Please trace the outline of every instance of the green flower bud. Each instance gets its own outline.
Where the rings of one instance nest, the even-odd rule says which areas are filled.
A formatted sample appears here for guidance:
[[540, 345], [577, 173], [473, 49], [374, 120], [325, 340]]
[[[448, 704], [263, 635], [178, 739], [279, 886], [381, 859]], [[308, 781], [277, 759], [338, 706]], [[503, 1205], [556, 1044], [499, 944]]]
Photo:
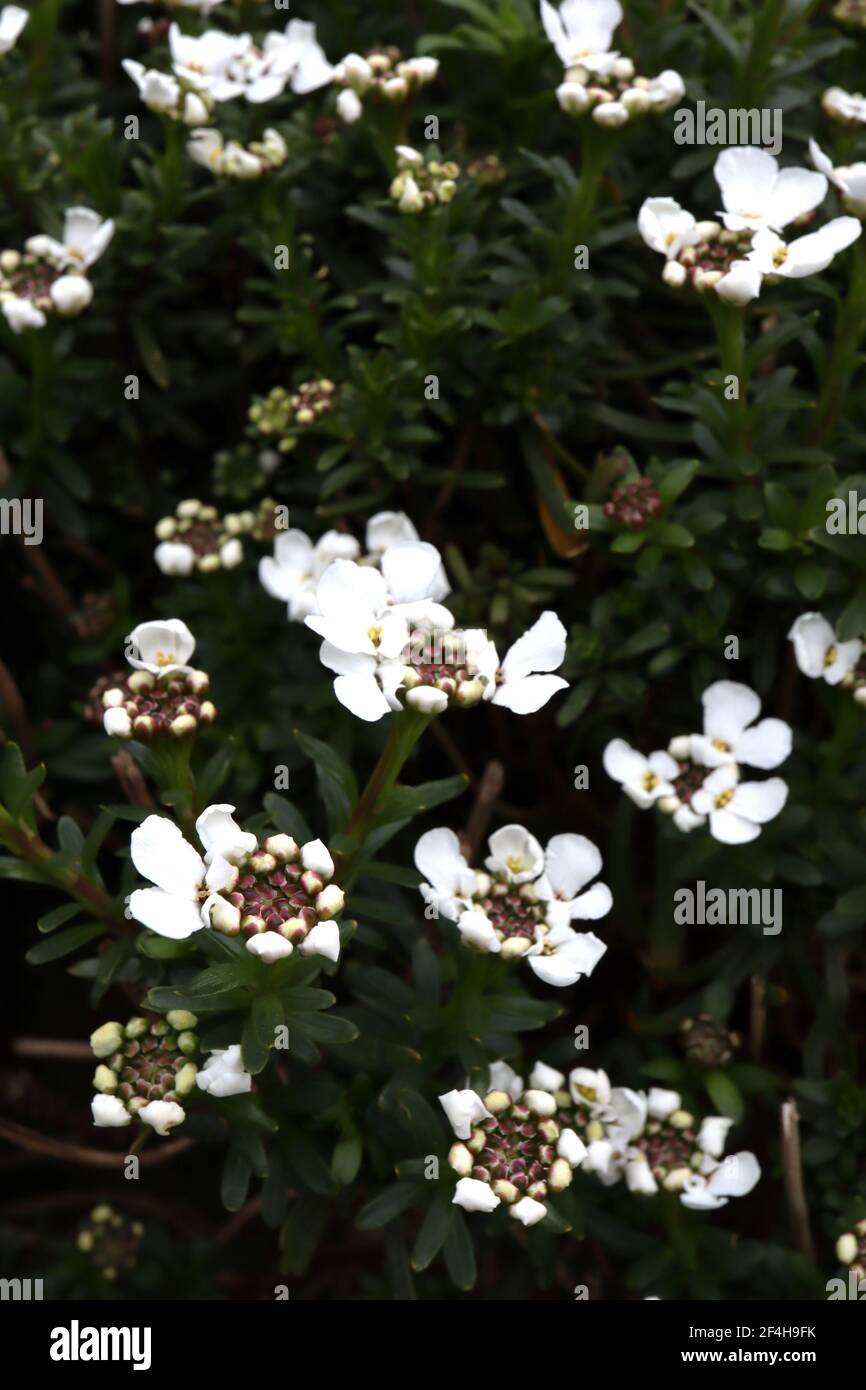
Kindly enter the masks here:
[[177, 1044], [179, 1050], [186, 1056], [192, 1056], [198, 1051], [198, 1042], [197, 1035], [193, 1032], [189, 1030], [185, 1030], [178, 1035]]
[[194, 1063], [188, 1061], [176, 1074], [174, 1081], [174, 1091], [179, 1096], [185, 1096], [195, 1089], [196, 1082], [197, 1068]]
[[120, 1048], [124, 1039], [123, 1029], [118, 1022], [110, 1022], [103, 1025], [92, 1033], [90, 1037], [90, 1046], [95, 1055], [100, 1059], [110, 1056]]
[[94, 1072], [93, 1083], [94, 1089], [103, 1094], [112, 1093], [117, 1089], [118, 1081], [116, 1073], [109, 1067], [101, 1063]]
[[179, 1033], [195, 1028], [197, 1024], [197, 1016], [188, 1010], [180, 1009], [175, 1009], [167, 1012], [166, 1019], [171, 1028], [176, 1030]]

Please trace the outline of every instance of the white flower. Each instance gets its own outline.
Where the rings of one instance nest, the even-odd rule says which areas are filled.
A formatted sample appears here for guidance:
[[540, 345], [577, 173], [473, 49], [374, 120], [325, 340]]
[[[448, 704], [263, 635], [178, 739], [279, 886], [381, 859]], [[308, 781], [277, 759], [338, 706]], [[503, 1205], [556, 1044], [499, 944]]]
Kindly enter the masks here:
[[28, 329], [39, 329], [45, 327], [47, 320], [45, 314], [28, 299], [19, 297], [3, 301], [1, 308], [9, 326], [15, 334], [19, 334]]
[[345, 123], [352, 124], [358, 121], [363, 113], [363, 104], [356, 91], [347, 87], [340, 92], [336, 101], [336, 109], [338, 114]]
[[105, 1094], [96, 1094], [92, 1099], [91, 1108], [94, 1125], [98, 1127], [123, 1127], [129, 1125], [132, 1117], [121, 1100], [116, 1096]]
[[800, 278], [826, 269], [837, 254], [852, 244], [861, 235], [862, 225], [856, 217], [839, 217], [826, 224], [818, 230], [786, 244], [774, 231], [764, 228], [756, 232], [747, 259], [759, 269], [763, 275], [772, 275], [787, 278]]
[[399, 512], [383, 511], [372, 516], [367, 523], [365, 535], [366, 550], [371, 555], [380, 557], [390, 546], [400, 543], [420, 540], [417, 530], [409, 517], [405, 513]]
[[737, 306], [742, 306], [758, 296], [762, 285], [762, 275], [758, 267], [747, 260], [737, 260], [732, 263], [730, 268], [714, 286], [716, 294], [725, 302]]
[[555, 94], [560, 107], [566, 114], [578, 116], [584, 113], [589, 105], [589, 98], [584, 85], [576, 82], [566, 81], [558, 86]]
[[557, 1155], [565, 1159], [573, 1169], [584, 1163], [588, 1153], [587, 1147], [574, 1130], [570, 1128], [564, 1128], [561, 1132], [557, 1141]]
[[595, 123], [605, 128], [618, 128], [626, 124], [629, 119], [629, 109], [623, 102], [614, 100], [600, 103], [592, 109], [592, 118]]
[[544, 853], [538, 840], [520, 825], [510, 825], [500, 829], [489, 837], [490, 854], [484, 863], [491, 873], [504, 875], [509, 883], [520, 884], [536, 879], [544, 868]]
[[[184, 838], [177, 826], [166, 817], [151, 814], [132, 832], [131, 855], [133, 863], [140, 874], [154, 884], [153, 888], [135, 890], [130, 896], [129, 904], [131, 916], [158, 934], [175, 939], [185, 939], [209, 923], [211, 910], [216, 901], [223, 903], [218, 891], [233, 884], [237, 871], [221, 856], [215, 854], [207, 867], [199, 854]], [[227, 808], [208, 808], [219, 812]], [[209, 814], [207, 810], [200, 821]]]
[[7, 5], [0, 10], [0, 54], [5, 54], [13, 48], [29, 19], [29, 15], [27, 11], [16, 5]]
[[125, 639], [127, 660], [133, 669], [146, 671], [158, 677], [189, 673], [193, 668], [188, 664], [195, 648], [195, 638], [185, 623], [178, 619], [140, 623]]
[[336, 673], [334, 690], [338, 700], [356, 716], [370, 723], [401, 707], [395, 693], [402, 680], [403, 666], [400, 657], [409, 640], [409, 628], [405, 619], [387, 611], [388, 589], [382, 574], [373, 568], [360, 566], [352, 561], [338, 560], [331, 564], [320, 579], [316, 589], [317, 613], [306, 616], [306, 625], [325, 639], [319, 652], [323, 664]]
[[57, 311], [64, 316], [75, 316], [88, 307], [93, 298], [93, 287], [82, 274], [64, 274], [53, 282], [49, 290], [50, 297]]
[[318, 922], [308, 933], [298, 948], [302, 955], [320, 955], [334, 962], [338, 961], [340, 950], [340, 938], [338, 924], [332, 920], [324, 920]]
[[575, 1103], [587, 1106], [591, 1112], [607, 1107], [611, 1099], [612, 1091], [609, 1079], [605, 1071], [578, 1067], [569, 1072], [568, 1082], [570, 1093]]
[[863, 650], [863, 644], [858, 638], [839, 643], [830, 623], [819, 613], [810, 612], [802, 615], [793, 623], [787, 638], [793, 642], [796, 662], [801, 672], [814, 679], [821, 676], [829, 685], [837, 685], [855, 668]]
[[559, 925], [544, 934], [540, 928], [536, 928], [536, 941], [525, 954], [530, 967], [544, 983], [557, 987], [566, 987], [591, 974], [607, 949], [607, 945], [592, 933], [578, 933], [568, 926]]
[[480, 1120], [492, 1118], [482, 1099], [473, 1091], [468, 1089], [460, 1090], [455, 1089], [438, 1097], [457, 1138], [465, 1141], [470, 1138], [473, 1127]]
[[388, 603], [392, 612], [404, 618], [413, 627], [450, 631], [454, 625], [453, 614], [438, 601], [450, 591], [439, 551], [427, 542], [402, 540], [390, 543], [381, 554], [381, 572], [386, 586]]
[[458, 930], [465, 945], [473, 947], [481, 951], [497, 954], [501, 952], [501, 943], [490, 920], [483, 912], [468, 910], [462, 912], [458, 920]]
[[367, 90], [374, 80], [373, 70], [369, 62], [359, 54], [352, 52], [344, 57], [334, 70], [334, 80], [341, 83], [345, 83], [357, 93], [362, 94]]
[[716, 1159], [722, 1158], [728, 1133], [733, 1124], [733, 1120], [722, 1117], [705, 1117], [702, 1123], [697, 1138], [698, 1147], [705, 1153]]
[[796, 166], [780, 170], [777, 161], [769, 152], [754, 146], [742, 146], [724, 150], [717, 158], [714, 167], [714, 174], [721, 191], [724, 211], [720, 213], [726, 229], [734, 231], [755, 231], [762, 227], [777, 231], [816, 207], [826, 195], [827, 181], [823, 175]]
[[680, 74], [676, 70], [666, 69], [650, 81], [647, 90], [651, 104], [655, 109], [664, 110], [678, 102], [685, 94], [685, 84]]
[[613, 739], [605, 748], [603, 754], [603, 765], [608, 775], [614, 780], [620, 782], [627, 795], [642, 809], [646, 809], [661, 797], [672, 796], [674, 792], [673, 781], [679, 774], [679, 767], [672, 757], [665, 751], [655, 751], [647, 757], [632, 748], [623, 739]]
[[223, 804], [213, 804], [200, 814], [196, 822], [196, 830], [205, 849], [205, 862], [209, 865], [222, 858], [235, 866], [257, 850], [256, 835], [240, 830], [233, 818], [234, 806]]
[[737, 768], [729, 764], [714, 770], [692, 797], [691, 805], [695, 814], [709, 816], [710, 831], [715, 839], [728, 844], [746, 843], [759, 837], [761, 825], [773, 819], [784, 808], [789, 789], [781, 778], [771, 778], [764, 781], [739, 783]]
[[294, 948], [291, 942], [277, 932], [267, 931], [250, 936], [246, 944], [247, 951], [261, 959], [265, 964], [269, 965], [293, 953]]
[[704, 729], [703, 735], [692, 735], [690, 741], [690, 756], [696, 762], [712, 769], [729, 762], [742, 763], [764, 770], [776, 769], [790, 754], [792, 738], [791, 726], [781, 720], [768, 718], [756, 723], [761, 707], [760, 697], [746, 685], [722, 679], [703, 691]]
[[816, 169], [827, 177], [842, 194], [847, 210], [861, 218], [866, 216], [866, 163], [860, 162], [851, 165], [835, 168], [827, 155], [823, 152], [814, 139], [810, 139], [809, 146], [810, 156]]
[[185, 35], [173, 24], [169, 32], [173, 69], [180, 78], [220, 103], [242, 95], [250, 103], [257, 104], [269, 101], [280, 95], [288, 84], [296, 94], [306, 94], [332, 80], [333, 71], [315, 37], [315, 25], [299, 20], [291, 20], [285, 32], [269, 32], [261, 49], [255, 47], [250, 35], [231, 36], [211, 29], [196, 38]]
[[111, 737], [128, 738], [132, 736], [132, 723], [129, 715], [124, 707], [113, 707], [105, 710], [103, 717], [103, 725], [105, 733]]
[[164, 114], [176, 111], [181, 98], [181, 88], [179, 82], [173, 77], [158, 70], [146, 69], [142, 63], [128, 59], [122, 62], [122, 67], [137, 87], [143, 103], [153, 111]]
[[671, 260], [675, 259], [685, 247], [696, 244], [699, 239], [696, 220], [692, 214], [683, 208], [672, 197], [647, 198], [642, 205], [637, 220], [638, 229], [645, 242], [650, 248]]
[[284, 33], [268, 33], [264, 47], [265, 55], [274, 59], [280, 71], [285, 71], [289, 77], [292, 90], [296, 95], [305, 95], [325, 85], [334, 79], [334, 70], [316, 39], [316, 25], [294, 18], [289, 22]]
[[168, 1134], [170, 1130], [183, 1122], [185, 1118], [185, 1113], [182, 1107], [175, 1102], [160, 1100], [152, 1100], [138, 1111], [138, 1117], [145, 1123], [153, 1127], [157, 1134], [164, 1136]]
[[567, 688], [567, 682], [560, 677], [548, 674], [562, 665], [565, 657], [566, 631], [555, 613], [549, 610], [542, 613], [533, 626], [512, 644], [500, 666], [495, 644], [480, 630], [466, 631], [465, 640], [467, 649], [477, 662], [480, 676], [486, 681], [484, 699], [518, 714], [534, 713], [545, 705], [557, 691]]
[[354, 537], [334, 530], [328, 531], [314, 544], [306, 534], [296, 528], [279, 533], [275, 538], [273, 556], [263, 557], [259, 563], [259, 579], [265, 589], [271, 596], [288, 604], [288, 615], [291, 621], [303, 621], [307, 615], [318, 612], [316, 602], [316, 585], [328, 566], [336, 559], [354, 560], [360, 555], [360, 545]]
[[[564, 1074], [542, 1062], [537, 1060], [530, 1075], [530, 1087], [554, 1093], [564, 1087], [566, 1079]], [[519, 1094], [513, 1098], [519, 1098]]]
[[619, 57], [618, 53], [609, 51], [613, 33], [622, 19], [623, 12], [617, 0], [564, 0], [558, 11], [548, 0], [541, 0], [541, 18], [546, 34], [566, 68], [576, 66], [600, 75], [609, 73]]
[[822, 107], [828, 116], [845, 124], [866, 124], [866, 99], [860, 94], [850, 94], [838, 87], [832, 87], [823, 94], [821, 101]]
[[[505, 1061], [497, 1061], [490, 1064], [488, 1090], [497, 1090], [506, 1092], [515, 1101], [519, 1100], [523, 1090], [523, 1080]], [[540, 1080], [531, 1084], [542, 1086]], [[537, 1063], [536, 1069], [544, 1064]]]
[[180, 78], [195, 89], [209, 93], [216, 100], [225, 100], [228, 96], [219, 94], [231, 88], [227, 95], [236, 96], [243, 86], [231, 83], [228, 77], [229, 67], [247, 54], [253, 45], [250, 35], [233, 36], [217, 30], [209, 30], [197, 37], [184, 34], [176, 23], [172, 23], [169, 30], [169, 44], [173, 71]]
[[243, 1067], [240, 1045], [233, 1045], [224, 1050], [215, 1050], [203, 1068], [199, 1069], [196, 1076], [196, 1083], [199, 1088], [217, 1098], [222, 1098], [250, 1092], [252, 1088], [252, 1075]]
[[427, 881], [420, 884], [420, 891], [426, 902], [435, 906], [435, 912], [455, 922], [463, 909], [467, 906], [476, 887], [476, 877], [460, 850], [458, 838], [454, 831], [446, 828], [439, 828], [423, 833], [415, 848], [414, 863]]
[[161, 572], [170, 576], [187, 576], [192, 573], [195, 565], [195, 553], [190, 545], [183, 542], [164, 541], [157, 546], [154, 552], [154, 559]]
[[610, 889], [604, 883], [597, 883], [584, 892], [580, 891], [602, 870], [602, 857], [596, 846], [584, 836], [568, 833], [553, 837], [547, 844], [544, 855], [544, 872], [535, 885], [536, 895], [547, 904], [546, 920], [551, 924], [575, 920], [595, 920], [610, 912], [613, 901]]
[[69, 268], [86, 269], [104, 253], [114, 234], [114, 220], [104, 220], [93, 210], [82, 207], [73, 207], [65, 211], [63, 237], [61, 242], [47, 237], [48, 253], [60, 269]]
[[509, 1208], [509, 1215], [526, 1227], [534, 1226], [545, 1217], [547, 1209], [543, 1204], [529, 1197], [524, 1197]]
[[500, 1205], [500, 1199], [486, 1182], [464, 1176], [457, 1183], [452, 1203], [461, 1206], [464, 1210], [490, 1212]]
[[706, 1167], [708, 1172], [694, 1173], [687, 1177], [679, 1201], [688, 1208], [708, 1210], [717, 1209], [725, 1205], [731, 1196], [743, 1196], [753, 1190], [762, 1175], [757, 1158], [750, 1152], [744, 1151], [730, 1156], [717, 1165], [708, 1160]]

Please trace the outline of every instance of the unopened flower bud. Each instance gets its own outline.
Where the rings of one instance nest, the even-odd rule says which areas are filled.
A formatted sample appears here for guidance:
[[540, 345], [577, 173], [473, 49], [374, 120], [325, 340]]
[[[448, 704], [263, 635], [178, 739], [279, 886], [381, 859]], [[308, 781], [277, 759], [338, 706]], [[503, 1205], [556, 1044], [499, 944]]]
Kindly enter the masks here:
[[342, 889], [337, 884], [328, 884], [316, 897], [315, 905], [317, 914], [320, 918], [331, 918], [337, 915], [343, 910], [345, 903], [345, 896]]
[[118, 1084], [118, 1079], [116, 1073], [109, 1067], [101, 1063], [95, 1070], [93, 1081], [94, 1090], [105, 1094], [114, 1092], [117, 1088]]
[[520, 1197], [520, 1193], [517, 1187], [509, 1181], [502, 1179], [498, 1179], [492, 1186], [494, 1194], [509, 1205], [514, 1203]]
[[561, 1191], [571, 1185], [573, 1178], [572, 1168], [564, 1158], [559, 1158], [552, 1164], [547, 1177], [547, 1184], [551, 1191]]
[[300, 882], [303, 889], [310, 897], [314, 897], [321, 892], [324, 886], [322, 878], [317, 874], [311, 870], [307, 870], [302, 874]]
[[835, 1249], [838, 1260], [845, 1265], [850, 1265], [854, 1263], [859, 1253], [859, 1244], [855, 1235], [849, 1232], [842, 1235], [837, 1240]]
[[102, 700], [102, 704], [105, 709], [109, 709], [118, 707], [124, 704], [126, 699], [125, 693], [120, 688], [112, 688], [103, 693]]
[[175, 517], [163, 517], [157, 524], [155, 528], [155, 534], [157, 538], [162, 541], [170, 540], [174, 536], [177, 529], [177, 523]]
[[266, 851], [258, 850], [251, 855], [248, 862], [249, 869], [254, 873], [259, 874], [267, 874], [272, 873], [277, 866], [277, 861], [275, 857]]
[[166, 1015], [166, 1020], [172, 1028], [180, 1032], [184, 1030], [195, 1028], [197, 1024], [197, 1016], [189, 1010], [181, 1009], [174, 1009], [168, 1011]]
[[137, 670], [131, 673], [127, 680], [128, 687], [135, 694], [143, 694], [153, 689], [156, 682], [154, 677], [150, 672]]
[[197, 728], [197, 721], [194, 716], [187, 714], [183, 714], [176, 717], [171, 723], [169, 727], [172, 735], [177, 738], [185, 737], [195, 732]]
[[132, 723], [127, 712], [124, 708], [107, 708], [103, 717], [103, 725], [105, 733], [110, 737], [125, 738], [131, 737], [133, 730]]
[[198, 715], [199, 721], [207, 724], [213, 722], [216, 717], [216, 708], [213, 703], [209, 701], [205, 701], [200, 706]]
[[241, 925], [240, 912], [238, 908], [224, 899], [219, 898], [210, 906], [210, 927], [226, 935], [237, 935]]
[[666, 815], [671, 815], [675, 814], [682, 804], [679, 797], [674, 795], [663, 797], [658, 799], [656, 805], [661, 812]]
[[209, 688], [209, 676], [207, 672], [197, 670], [193, 670], [188, 673], [186, 678], [188, 686], [192, 693], [199, 696], [207, 692]]
[[188, 1062], [178, 1070], [174, 1077], [173, 1090], [179, 1096], [187, 1095], [195, 1089], [198, 1068], [192, 1062]]
[[108, 1022], [93, 1032], [90, 1037], [90, 1046], [95, 1056], [101, 1059], [109, 1056], [118, 1050], [122, 1045], [124, 1040], [123, 1030], [119, 1022]]
[[428, 715], [438, 715], [446, 709], [448, 704], [448, 696], [443, 692], [428, 686], [423, 685], [408, 691], [406, 698], [406, 704], [421, 713]]
[[467, 708], [477, 705], [483, 697], [485, 685], [480, 678], [476, 677], [470, 680], [459, 682], [456, 690], [455, 701], [460, 707]]
[[465, 1144], [455, 1143], [448, 1152], [448, 1165], [463, 1178], [469, 1175], [474, 1165], [474, 1157]]
[[179, 1033], [177, 1040], [177, 1046], [180, 1052], [187, 1056], [193, 1056], [198, 1050], [198, 1038], [195, 1032], [188, 1030], [184, 1030]]
[[694, 1125], [694, 1117], [687, 1111], [681, 1109], [673, 1112], [668, 1118], [668, 1122], [674, 1129], [688, 1129]]
[[304, 869], [309, 870], [319, 875], [323, 881], [327, 881], [333, 876], [334, 868], [333, 860], [327, 848], [321, 840], [314, 840], [303, 845], [301, 851], [301, 861]]
[[528, 937], [514, 936], [512, 937], [507, 937], [501, 944], [500, 954], [502, 959], [516, 959], [524, 955], [532, 944]]
[[687, 276], [687, 272], [686, 267], [675, 260], [669, 260], [666, 263], [662, 272], [662, 279], [669, 286], [673, 288], [680, 288], [685, 283]]
[[661, 1184], [665, 1190], [672, 1192], [679, 1192], [683, 1190], [686, 1184], [686, 1180], [692, 1176], [691, 1170], [687, 1167], [681, 1167], [672, 1170], [666, 1174]]
[[512, 1098], [507, 1092], [499, 1090], [493, 1090], [484, 1097], [484, 1104], [489, 1111], [494, 1115], [509, 1108], [512, 1103]]
[[268, 837], [264, 843], [264, 850], [278, 861], [284, 863], [296, 859], [298, 854], [298, 847], [294, 839], [288, 834], [279, 833]]

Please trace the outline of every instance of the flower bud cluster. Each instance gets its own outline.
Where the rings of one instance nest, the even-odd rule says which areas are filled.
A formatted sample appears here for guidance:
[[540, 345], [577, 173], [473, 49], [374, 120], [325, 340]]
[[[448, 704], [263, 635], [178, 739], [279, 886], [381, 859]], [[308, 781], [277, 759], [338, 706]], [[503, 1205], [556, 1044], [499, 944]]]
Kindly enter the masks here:
[[417, 214], [436, 204], [449, 204], [457, 192], [457, 180], [460, 174], [460, 166], [453, 162], [443, 162], [433, 159], [428, 159], [410, 146], [396, 146], [398, 172], [390, 187], [390, 197], [397, 202], [399, 211], [405, 214]]
[[113, 1283], [123, 1271], [135, 1268], [144, 1227], [140, 1221], [130, 1221], [106, 1202], [92, 1209], [87, 1221], [78, 1234], [76, 1242], [78, 1250], [87, 1255], [105, 1280]]
[[287, 453], [297, 447], [298, 435], [289, 432], [295, 427], [308, 427], [331, 409], [336, 388], [334, 382], [326, 378], [303, 382], [294, 391], [281, 387], [274, 387], [266, 397], [255, 399], [248, 412], [252, 432], [273, 442], [278, 452]]
[[735, 262], [743, 261], [751, 249], [753, 235], [749, 232], [725, 230], [717, 221], [710, 220], [697, 223], [695, 229], [699, 239], [694, 244], [684, 246], [676, 257], [667, 261], [662, 273], [663, 281], [673, 288], [679, 288], [688, 283], [697, 290], [704, 291], [715, 288], [725, 275], [730, 272]]
[[146, 68], [144, 64], [133, 60], [124, 60], [122, 64], [123, 69], [136, 86], [143, 104], [150, 110], [159, 115], [190, 128], [207, 126], [215, 103], [205, 91], [192, 88], [189, 84], [159, 70]]
[[732, 1060], [735, 1051], [740, 1045], [741, 1040], [739, 1034], [730, 1030], [707, 1013], [702, 1012], [695, 1019], [689, 1018], [682, 1021], [680, 1029], [684, 1050], [687, 1056], [707, 1067], [716, 1067]]
[[76, 316], [89, 306], [93, 297], [92, 285], [85, 275], [74, 269], [62, 268], [47, 248], [45, 238], [37, 236], [29, 239], [23, 252], [9, 248], [0, 250], [0, 308], [14, 333], [45, 327], [50, 315]]
[[636, 76], [633, 62], [629, 58], [619, 57], [612, 64], [608, 73], [592, 72], [578, 64], [567, 69], [563, 83], [557, 88], [556, 95], [561, 109], [569, 115], [580, 116], [588, 112], [596, 124], [608, 128], [622, 127], [634, 118], [651, 112], [667, 110], [685, 95], [685, 85], [679, 73], [673, 70], [666, 70], [653, 79]]
[[464, 632], [460, 630], [439, 631], [423, 629], [413, 634], [403, 652], [402, 687], [405, 691], [405, 705], [427, 714], [440, 714], [451, 704], [468, 709], [479, 703], [484, 696], [487, 681], [480, 673], [477, 657], [470, 649]]
[[[248, 949], [267, 960], [289, 954], [296, 945], [302, 949], [313, 931], [324, 923], [331, 923], [342, 912], [345, 902], [343, 891], [333, 882], [334, 862], [322, 841], [312, 841], [300, 847], [288, 834], [274, 834], [259, 848], [239, 860], [235, 883], [226, 887], [211, 910], [210, 921], [213, 928], [227, 935], [243, 934], [250, 938]], [[316, 938], [338, 935], [335, 923], [332, 930], [325, 934], [320, 929]]]
[[209, 688], [209, 677], [204, 671], [176, 672], [161, 679], [146, 671], [137, 670], [100, 678], [90, 693], [86, 716], [91, 721], [100, 720], [108, 736], [125, 739], [134, 738], [146, 741], [167, 736], [181, 738], [196, 732], [199, 725], [212, 723], [217, 713], [215, 706], [206, 696]]
[[172, 1010], [163, 1018], [134, 1017], [124, 1026], [117, 1022], [105, 1023], [91, 1035], [90, 1046], [99, 1063], [92, 1079], [96, 1093], [92, 1105], [94, 1123], [101, 1127], [122, 1127], [137, 1117], [164, 1135], [186, 1118], [180, 1101], [195, 1089], [198, 1067], [193, 1059], [199, 1051], [196, 1016], [185, 1010]]
[[662, 502], [654, 483], [650, 478], [644, 477], [637, 480], [619, 485], [614, 488], [609, 499], [604, 505], [603, 510], [605, 515], [632, 530], [642, 530], [662, 513]]
[[235, 568], [243, 559], [242, 535], [252, 532], [256, 522], [255, 514], [250, 511], [221, 516], [217, 509], [196, 499], [188, 499], [179, 503], [173, 516], [165, 516], [156, 524], [155, 533], [159, 543], [153, 556], [163, 574], [185, 576], [197, 571], [203, 573]]
[[405, 102], [412, 94], [435, 79], [439, 68], [439, 61], [430, 57], [419, 57], [403, 60], [398, 49], [391, 46], [371, 51], [364, 56], [354, 53], [347, 54], [334, 70], [334, 83], [342, 89], [337, 99], [337, 112], [348, 125], [362, 117], [365, 100], [372, 98], [396, 104]]

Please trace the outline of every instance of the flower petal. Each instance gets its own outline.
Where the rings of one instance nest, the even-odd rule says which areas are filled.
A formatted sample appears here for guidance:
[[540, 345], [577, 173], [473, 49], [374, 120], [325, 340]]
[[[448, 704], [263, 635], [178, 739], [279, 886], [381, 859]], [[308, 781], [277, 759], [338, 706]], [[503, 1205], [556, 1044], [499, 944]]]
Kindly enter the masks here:
[[158, 888], [136, 890], [129, 896], [129, 908], [134, 919], [161, 936], [177, 940], [185, 939], [204, 927], [197, 901], [168, 893]]
[[205, 866], [198, 852], [187, 842], [174, 822], [163, 816], [150, 815], [132, 832], [130, 849], [133, 863], [138, 872], [167, 893], [190, 899], [194, 898], [204, 877]]

